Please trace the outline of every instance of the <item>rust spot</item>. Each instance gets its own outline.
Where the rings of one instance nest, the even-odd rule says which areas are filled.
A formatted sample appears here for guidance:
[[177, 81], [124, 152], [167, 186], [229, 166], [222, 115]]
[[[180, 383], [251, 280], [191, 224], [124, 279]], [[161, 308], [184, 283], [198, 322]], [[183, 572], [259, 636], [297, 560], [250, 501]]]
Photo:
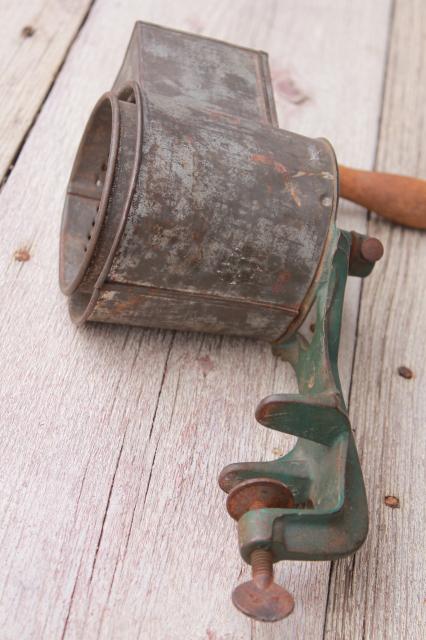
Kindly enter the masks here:
[[405, 366], [402, 366], [398, 367], [398, 374], [402, 377], [406, 379], [412, 379], [414, 376], [414, 374], [412, 370]]
[[310, 330], [313, 334], [315, 331], [315, 325], [316, 327], [315, 323], [311, 323], [309, 327]]
[[24, 262], [29, 261], [31, 257], [30, 253], [27, 248], [21, 248], [17, 250], [16, 250], [14, 254], [14, 259], [19, 262]]
[[313, 509], [314, 507], [313, 501], [309, 498], [304, 502], [296, 504], [296, 508], [299, 509]]
[[281, 457], [284, 455], [284, 451], [282, 448], [276, 447], [272, 449], [272, 452], [274, 456]]
[[192, 233], [192, 238], [195, 243], [200, 243], [203, 241], [205, 234], [205, 232], [201, 232], [198, 230], [194, 230]]
[[285, 288], [286, 283], [290, 280], [291, 276], [292, 275], [288, 272], [283, 271], [279, 273], [273, 285], [272, 286], [272, 292], [275, 294], [280, 294]]
[[232, 518], [238, 521], [247, 511], [265, 508], [287, 508], [292, 509], [295, 505], [294, 499], [291, 491], [285, 484], [275, 479], [258, 477], [243, 481], [231, 490], [228, 496], [226, 504], [228, 512]]
[[369, 262], [375, 262], [381, 259], [384, 252], [384, 248], [381, 242], [377, 238], [369, 237], [362, 240], [360, 246], [360, 252], [362, 257]]
[[386, 506], [387, 506], [393, 509], [398, 508], [400, 508], [400, 503], [399, 498], [398, 498], [394, 496], [387, 495], [389, 496], [385, 496], [384, 502]]
[[201, 367], [202, 372], [204, 377], [206, 377], [211, 370], [214, 369], [214, 364], [209, 355], [207, 353], [207, 355], [199, 357], [197, 360]]
[[301, 201], [300, 199], [297, 191], [292, 183], [287, 184], [287, 190], [290, 194], [293, 200], [299, 209], [301, 206]]
[[119, 300], [114, 297], [110, 299], [106, 296], [108, 292], [106, 292], [100, 296], [100, 300], [105, 302], [107, 307], [112, 313], [120, 315], [121, 314], [125, 314], [132, 311], [134, 307], [137, 307], [139, 303], [138, 297], [134, 295], [132, 297], [131, 295], [126, 299]]
[[35, 31], [35, 29], [30, 25], [26, 25], [21, 31], [21, 36], [24, 38], [30, 38], [34, 35]]
[[258, 164], [263, 164], [268, 166], [272, 166], [278, 173], [283, 174], [289, 173], [287, 169], [282, 163], [278, 162], [270, 156], [259, 154], [251, 154], [251, 160]]
[[282, 96], [289, 102], [293, 104], [300, 105], [309, 100], [309, 96], [299, 87], [292, 76], [289, 71], [284, 68], [273, 74], [274, 85], [278, 93]]

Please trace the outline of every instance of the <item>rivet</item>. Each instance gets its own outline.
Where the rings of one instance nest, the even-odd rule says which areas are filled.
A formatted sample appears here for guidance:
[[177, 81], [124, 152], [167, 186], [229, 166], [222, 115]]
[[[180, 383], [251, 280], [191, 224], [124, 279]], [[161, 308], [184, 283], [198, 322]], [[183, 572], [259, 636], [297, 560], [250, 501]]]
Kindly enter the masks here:
[[366, 260], [371, 263], [378, 261], [383, 256], [384, 250], [382, 243], [376, 238], [372, 237], [368, 237], [361, 241], [360, 250], [361, 256]]

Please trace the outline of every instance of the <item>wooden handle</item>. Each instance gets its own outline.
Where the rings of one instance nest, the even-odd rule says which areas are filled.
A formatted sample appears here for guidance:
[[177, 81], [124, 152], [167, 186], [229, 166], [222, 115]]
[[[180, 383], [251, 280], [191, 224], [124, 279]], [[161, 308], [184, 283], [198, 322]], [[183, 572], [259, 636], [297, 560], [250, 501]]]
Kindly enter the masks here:
[[392, 174], [366, 171], [349, 168], [339, 165], [340, 196], [358, 204], [376, 213], [393, 222], [406, 226], [418, 229], [426, 229], [426, 180]]

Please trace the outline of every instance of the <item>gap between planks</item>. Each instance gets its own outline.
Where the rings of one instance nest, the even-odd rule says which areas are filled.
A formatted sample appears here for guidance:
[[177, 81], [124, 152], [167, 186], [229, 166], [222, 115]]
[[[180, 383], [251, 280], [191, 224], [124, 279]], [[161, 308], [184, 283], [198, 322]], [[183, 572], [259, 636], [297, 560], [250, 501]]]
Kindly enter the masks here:
[[63, 3], [46, 0], [33, 0], [29, 2], [3, 2], [1, 27], [3, 31], [0, 37], [0, 109], [2, 116], [0, 123], [0, 138], [2, 142], [2, 153], [0, 159], [0, 189], [3, 187], [19, 157], [20, 152], [45, 102], [69, 52], [81, 29], [88, 17], [95, 0], [78, 0], [69, 8]]

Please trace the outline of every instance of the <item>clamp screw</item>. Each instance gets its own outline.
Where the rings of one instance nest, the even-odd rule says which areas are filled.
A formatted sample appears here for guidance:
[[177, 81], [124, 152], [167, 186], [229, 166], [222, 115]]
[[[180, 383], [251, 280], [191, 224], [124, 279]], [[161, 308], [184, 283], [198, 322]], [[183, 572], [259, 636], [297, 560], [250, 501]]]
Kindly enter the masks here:
[[[250, 563], [252, 567], [252, 580], [237, 586], [233, 591], [232, 600], [237, 609], [246, 615], [261, 621], [272, 622], [280, 620], [286, 617], [294, 610], [294, 599], [288, 591], [274, 582], [273, 571], [273, 558], [271, 550], [263, 548], [257, 548], [250, 553]], [[227, 510], [236, 521], [249, 511], [265, 508], [295, 508], [293, 495], [286, 485], [277, 480], [269, 478], [256, 478], [241, 482], [231, 490], [227, 502]]]

